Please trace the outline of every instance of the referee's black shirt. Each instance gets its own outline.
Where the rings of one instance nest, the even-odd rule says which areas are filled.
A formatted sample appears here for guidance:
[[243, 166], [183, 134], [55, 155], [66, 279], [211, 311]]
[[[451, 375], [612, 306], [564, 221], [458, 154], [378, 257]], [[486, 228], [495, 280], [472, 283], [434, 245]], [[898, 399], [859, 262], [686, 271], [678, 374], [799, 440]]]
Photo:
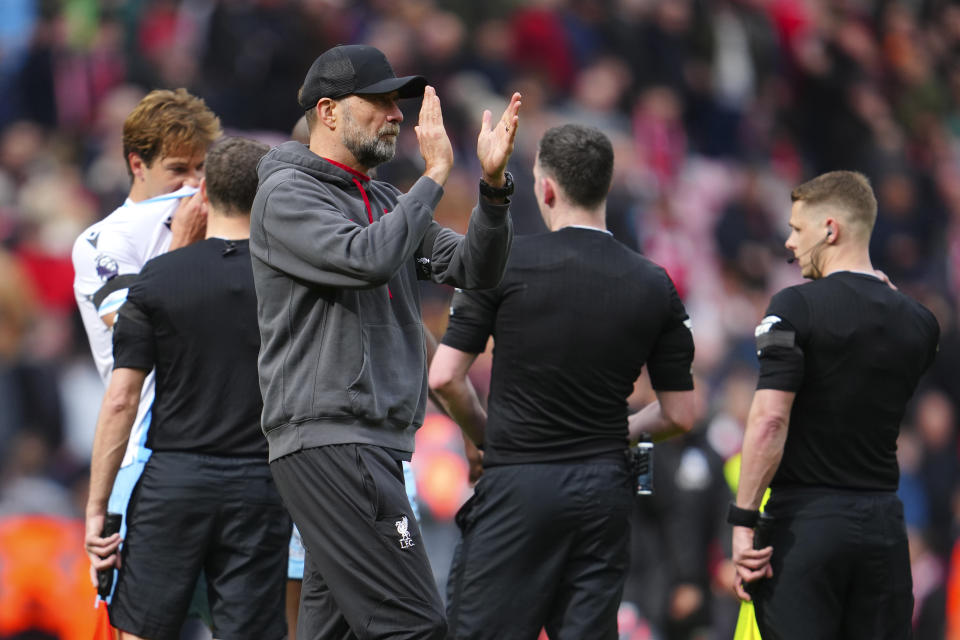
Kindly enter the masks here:
[[114, 366], [147, 370], [156, 367], [156, 391], [146, 445], [155, 451], [185, 451], [232, 457], [257, 456], [266, 460], [267, 444], [259, 426], [262, 404], [257, 373], [257, 358], [260, 341], [256, 312], [256, 299], [247, 240], [227, 241], [213, 238], [155, 257], [145, 265], [121, 309], [114, 330]]
[[692, 390], [693, 344], [688, 317], [667, 272], [599, 230], [569, 227], [554, 232], [515, 238], [504, 279], [497, 288], [483, 291], [459, 291], [454, 295], [449, 326], [442, 343], [467, 353], [483, 353], [489, 336], [494, 336], [494, 357], [484, 449], [484, 465], [557, 461], [623, 452], [627, 440], [627, 399], [645, 362], [655, 389], [663, 391]]
[[770, 487], [813, 486], [859, 490], [896, 491], [899, 475], [896, 457], [896, 441], [905, 409], [920, 377], [935, 357], [940, 330], [934, 316], [922, 305], [868, 274], [840, 271], [818, 280], [785, 289], [774, 296], [756, 332], [760, 371], [758, 388], [796, 392], [783, 458]]

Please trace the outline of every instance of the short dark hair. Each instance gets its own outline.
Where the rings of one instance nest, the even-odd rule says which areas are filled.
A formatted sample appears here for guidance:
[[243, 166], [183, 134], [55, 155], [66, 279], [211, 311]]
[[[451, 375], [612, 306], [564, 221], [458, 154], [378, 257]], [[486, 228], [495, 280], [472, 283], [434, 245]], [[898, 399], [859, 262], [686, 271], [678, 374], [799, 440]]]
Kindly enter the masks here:
[[573, 124], [550, 128], [541, 138], [538, 151], [540, 166], [553, 177], [566, 195], [574, 204], [591, 209], [604, 201], [608, 194], [612, 180], [614, 161], [614, 152], [609, 138], [596, 128]]
[[833, 205], [846, 214], [850, 222], [857, 224], [869, 235], [874, 225], [877, 214], [877, 202], [869, 180], [866, 176], [858, 172], [841, 170], [825, 173], [806, 182], [795, 188], [791, 193], [791, 202], [804, 202], [806, 206]]
[[207, 154], [205, 161], [205, 176], [207, 195], [212, 205], [226, 215], [248, 215], [252, 206], [258, 185], [257, 164], [270, 148], [265, 144], [242, 137], [225, 137], [213, 145]]

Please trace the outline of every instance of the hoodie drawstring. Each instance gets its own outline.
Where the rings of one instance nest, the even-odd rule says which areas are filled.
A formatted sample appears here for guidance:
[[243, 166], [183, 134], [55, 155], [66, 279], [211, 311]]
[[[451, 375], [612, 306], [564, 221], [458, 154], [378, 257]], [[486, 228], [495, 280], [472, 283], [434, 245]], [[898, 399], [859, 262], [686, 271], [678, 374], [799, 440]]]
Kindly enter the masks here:
[[368, 215], [368, 219], [371, 224], [373, 223], [372, 213], [372, 209], [370, 204], [365, 190], [360, 180], [353, 178], [353, 181], [359, 190], [361, 194]]
[[[356, 178], [352, 178], [354, 183], [360, 191], [368, 216], [368, 220], [370, 224], [373, 224], [372, 209], [366, 192], [360, 180]], [[392, 300], [393, 297], [388, 284], [387, 289], [389, 298]]]

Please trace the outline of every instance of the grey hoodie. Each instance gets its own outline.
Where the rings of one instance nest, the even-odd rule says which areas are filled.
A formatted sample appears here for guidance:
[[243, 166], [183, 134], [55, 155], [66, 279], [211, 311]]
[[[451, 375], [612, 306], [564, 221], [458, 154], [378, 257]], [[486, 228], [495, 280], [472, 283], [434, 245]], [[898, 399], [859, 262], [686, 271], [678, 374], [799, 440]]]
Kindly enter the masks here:
[[465, 237], [433, 222], [433, 211], [442, 196], [442, 187], [422, 176], [407, 193], [317, 156], [301, 143], [289, 142], [272, 149], [259, 163], [259, 185], [252, 209], [250, 247], [257, 293], [260, 334], [259, 374], [264, 403], [262, 426], [268, 440], [270, 461], [306, 447], [347, 443], [368, 443], [412, 453], [415, 433], [424, 418], [427, 391], [426, 362], [417, 276], [464, 288], [490, 288], [500, 283], [513, 234], [507, 207], [482, 199], [473, 212]]

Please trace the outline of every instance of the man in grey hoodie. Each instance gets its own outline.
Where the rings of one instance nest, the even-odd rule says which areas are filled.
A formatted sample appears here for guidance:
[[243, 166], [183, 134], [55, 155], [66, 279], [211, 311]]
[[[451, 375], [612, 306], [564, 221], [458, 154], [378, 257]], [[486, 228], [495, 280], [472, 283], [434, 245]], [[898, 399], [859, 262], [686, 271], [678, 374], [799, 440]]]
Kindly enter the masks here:
[[[421, 76], [397, 78], [383, 54], [372, 46], [350, 45], [330, 48], [311, 65], [298, 97], [310, 130], [310, 145], [288, 142], [271, 150], [259, 165], [260, 184], [252, 211], [251, 248], [262, 343], [258, 362], [264, 404], [262, 427], [268, 439], [271, 468], [284, 501], [300, 530], [307, 551], [297, 638], [444, 638], [446, 629], [441, 601], [404, 488], [401, 463], [412, 455], [415, 431], [422, 424], [427, 396], [425, 351], [417, 279], [427, 279], [464, 288], [489, 288], [500, 282], [512, 238], [508, 206], [513, 180], [505, 170], [516, 136], [521, 95], [514, 94], [498, 123], [485, 110], [476, 148], [482, 172], [479, 201], [464, 237], [440, 226], [431, 218], [453, 164], [453, 150], [444, 129], [439, 99]], [[402, 116], [397, 99], [424, 96], [416, 132], [426, 170], [406, 194], [368, 176], [369, 170], [393, 157]]]

